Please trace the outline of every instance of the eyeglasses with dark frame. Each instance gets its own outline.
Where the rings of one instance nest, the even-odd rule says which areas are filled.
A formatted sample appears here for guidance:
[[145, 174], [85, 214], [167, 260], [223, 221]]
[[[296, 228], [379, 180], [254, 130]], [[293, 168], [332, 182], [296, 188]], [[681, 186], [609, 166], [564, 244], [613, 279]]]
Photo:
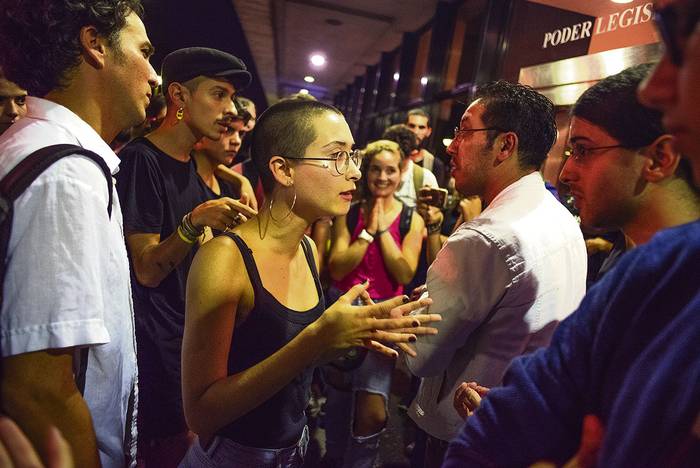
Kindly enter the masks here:
[[618, 148], [631, 149], [637, 149], [622, 145], [614, 145], [594, 147], [587, 147], [581, 144], [574, 144], [570, 147], [565, 149], [564, 154], [566, 158], [571, 158], [576, 161], [580, 161], [588, 157], [592, 153], [598, 151], [606, 151], [612, 149]]
[[454, 139], [456, 140], [463, 137], [465, 135], [470, 132], [490, 131], [493, 130], [501, 132], [507, 131], [498, 127], [476, 128], [477, 129], [472, 128], [462, 129], [458, 127], [454, 127]]
[[683, 54], [685, 42], [690, 34], [692, 33], [700, 19], [700, 8], [691, 6], [688, 11], [681, 11], [673, 5], [654, 10], [653, 18], [662, 40], [671, 60], [674, 65], [679, 66], [683, 65]]
[[[335, 169], [339, 175], [343, 175], [348, 171], [351, 159], [357, 168], [359, 168], [362, 160], [362, 152], [356, 149], [349, 151], [339, 151], [331, 155], [334, 157], [293, 157], [285, 156], [286, 159], [305, 161], [335, 161]], [[329, 168], [331, 165], [325, 164], [321, 167]]]

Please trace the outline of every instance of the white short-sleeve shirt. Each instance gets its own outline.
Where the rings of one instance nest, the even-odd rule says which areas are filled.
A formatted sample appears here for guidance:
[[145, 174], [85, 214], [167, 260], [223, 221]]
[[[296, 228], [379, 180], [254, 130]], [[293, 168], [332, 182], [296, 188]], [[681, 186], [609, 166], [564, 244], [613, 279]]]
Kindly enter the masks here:
[[[413, 166], [415, 163], [409, 159], [407, 169], [401, 174], [401, 183], [398, 189], [395, 193], [395, 197], [402, 201], [405, 204], [410, 207], [415, 207], [417, 203], [416, 194], [416, 189], [414, 185], [413, 174]], [[423, 167], [423, 186], [428, 186], [432, 188], [438, 188], [437, 180], [434, 174], [429, 170]]]
[[[84, 398], [91, 411], [102, 467], [123, 467], [129, 454], [134, 462], [136, 435], [137, 368], [129, 267], [123, 234], [121, 210], [117, 193], [114, 188], [111, 220], [107, 213], [108, 193], [104, 174], [97, 164], [85, 156], [74, 155], [56, 162], [34, 181], [15, 202], [12, 230], [6, 261], [6, 274], [3, 286], [0, 344], [4, 357], [42, 350], [71, 347], [89, 347]], [[62, 143], [75, 144], [101, 155], [114, 175], [118, 169], [119, 159], [93, 128], [67, 108], [47, 100], [27, 97], [28, 114], [0, 136], [0, 179], [32, 152], [46, 146]]]

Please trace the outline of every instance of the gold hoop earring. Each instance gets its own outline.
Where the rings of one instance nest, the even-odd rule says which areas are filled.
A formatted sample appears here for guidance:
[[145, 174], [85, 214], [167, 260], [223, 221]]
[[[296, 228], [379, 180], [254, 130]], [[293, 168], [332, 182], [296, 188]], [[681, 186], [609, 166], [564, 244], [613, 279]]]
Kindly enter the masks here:
[[178, 121], [182, 120], [184, 116], [184, 109], [185, 108], [181, 107], [177, 110], [176, 115], [176, 117]]
[[295, 205], [297, 197], [296, 190], [294, 190], [293, 199], [293, 200], [289, 209], [288, 213], [284, 214], [286, 215], [280, 219], [277, 219], [273, 216], [272, 211], [274, 199], [274, 196], [271, 197], [269, 205], [269, 215], [272, 220], [278, 223], [279, 223], [287, 219], [291, 214]]

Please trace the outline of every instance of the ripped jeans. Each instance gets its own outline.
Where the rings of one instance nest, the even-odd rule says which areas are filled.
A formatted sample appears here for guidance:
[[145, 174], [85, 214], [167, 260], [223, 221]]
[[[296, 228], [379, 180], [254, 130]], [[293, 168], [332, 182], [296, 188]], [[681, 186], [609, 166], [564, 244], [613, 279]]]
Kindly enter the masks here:
[[226, 467], [237, 468], [298, 468], [302, 467], [309, 439], [309, 429], [305, 427], [299, 441], [293, 446], [277, 449], [271, 449], [250, 447], [239, 444], [232, 440], [217, 435], [206, 449], [201, 446], [198, 437], [188, 451], [178, 468], [222, 468]]
[[357, 392], [362, 391], [381, 395], [384, 399], [385, 413], [388, 421], [388, 402], [392, 373], [396, 360], [373, 352], [368, 352], [362, 364], [355, 370], [343, 373], [342, 377], [346, 380], [349, 390], [340, 390], [331, 385], [327, 385], [327, 397], [324, 422], [326, 433], [326, 449], [328, 457], [338, 461], [343, 460], [342, 467], [361, 468], [371, 468], [374, 464], [378, 452], [380, 437], [385, 429], [386, 425], [376, 433], [365, 436], [354, 435], [355, 404]]

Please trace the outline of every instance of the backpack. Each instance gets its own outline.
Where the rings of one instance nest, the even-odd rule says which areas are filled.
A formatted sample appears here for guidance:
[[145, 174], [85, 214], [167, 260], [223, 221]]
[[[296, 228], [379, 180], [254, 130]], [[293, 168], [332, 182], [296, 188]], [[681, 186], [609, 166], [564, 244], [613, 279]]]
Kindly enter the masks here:
[[433, 172], [435, 156], [426, 150], [423, 150], [424, 154], [422, 167], [427, 170]]
[[425, 169], [417, 164], [413, 162], [413, 167], [412, 171], [413, 171], [412, 177], [413, 177], [414, 188], [416, 200], [418, 200], [419, 196], [419, 191], [423, 186], [424, 177]]
[[[403, 204], [400, 216], [399, 232], [401, 241], [402, 241], [410, 230], [413, 212], [414, 212], [414, 207], [410, 207], [404, 204]], [[351, 206], [346, 216], [346, 224], [351, 236], [358, 222], [361, 203], [359, 202], [354, 202]]]
[[[11, 233], [14, 210], [14, 202], [47, 168], [57, 161], [69, 155], [80, 155], [88, 157], [101, 168], [106, 178], [109, 194], [107, 212], [110, 219], [112, 212], [113, 190], [113, 181], [111, 172], [103, 158], [93, 152], [79, 146], [70, 144], [58, 144], [42, 148], [29, 155], [14, 167], [0, 182], [0, 287], [4, 284], [7, 252]], [[74, 359], [75, 381], [78, 389], [83, 395], [88, 359], [88, 347], [80, 348], [80, 355]], [[2, 305], [4, 288], [0, 288], [0, 311]]]

